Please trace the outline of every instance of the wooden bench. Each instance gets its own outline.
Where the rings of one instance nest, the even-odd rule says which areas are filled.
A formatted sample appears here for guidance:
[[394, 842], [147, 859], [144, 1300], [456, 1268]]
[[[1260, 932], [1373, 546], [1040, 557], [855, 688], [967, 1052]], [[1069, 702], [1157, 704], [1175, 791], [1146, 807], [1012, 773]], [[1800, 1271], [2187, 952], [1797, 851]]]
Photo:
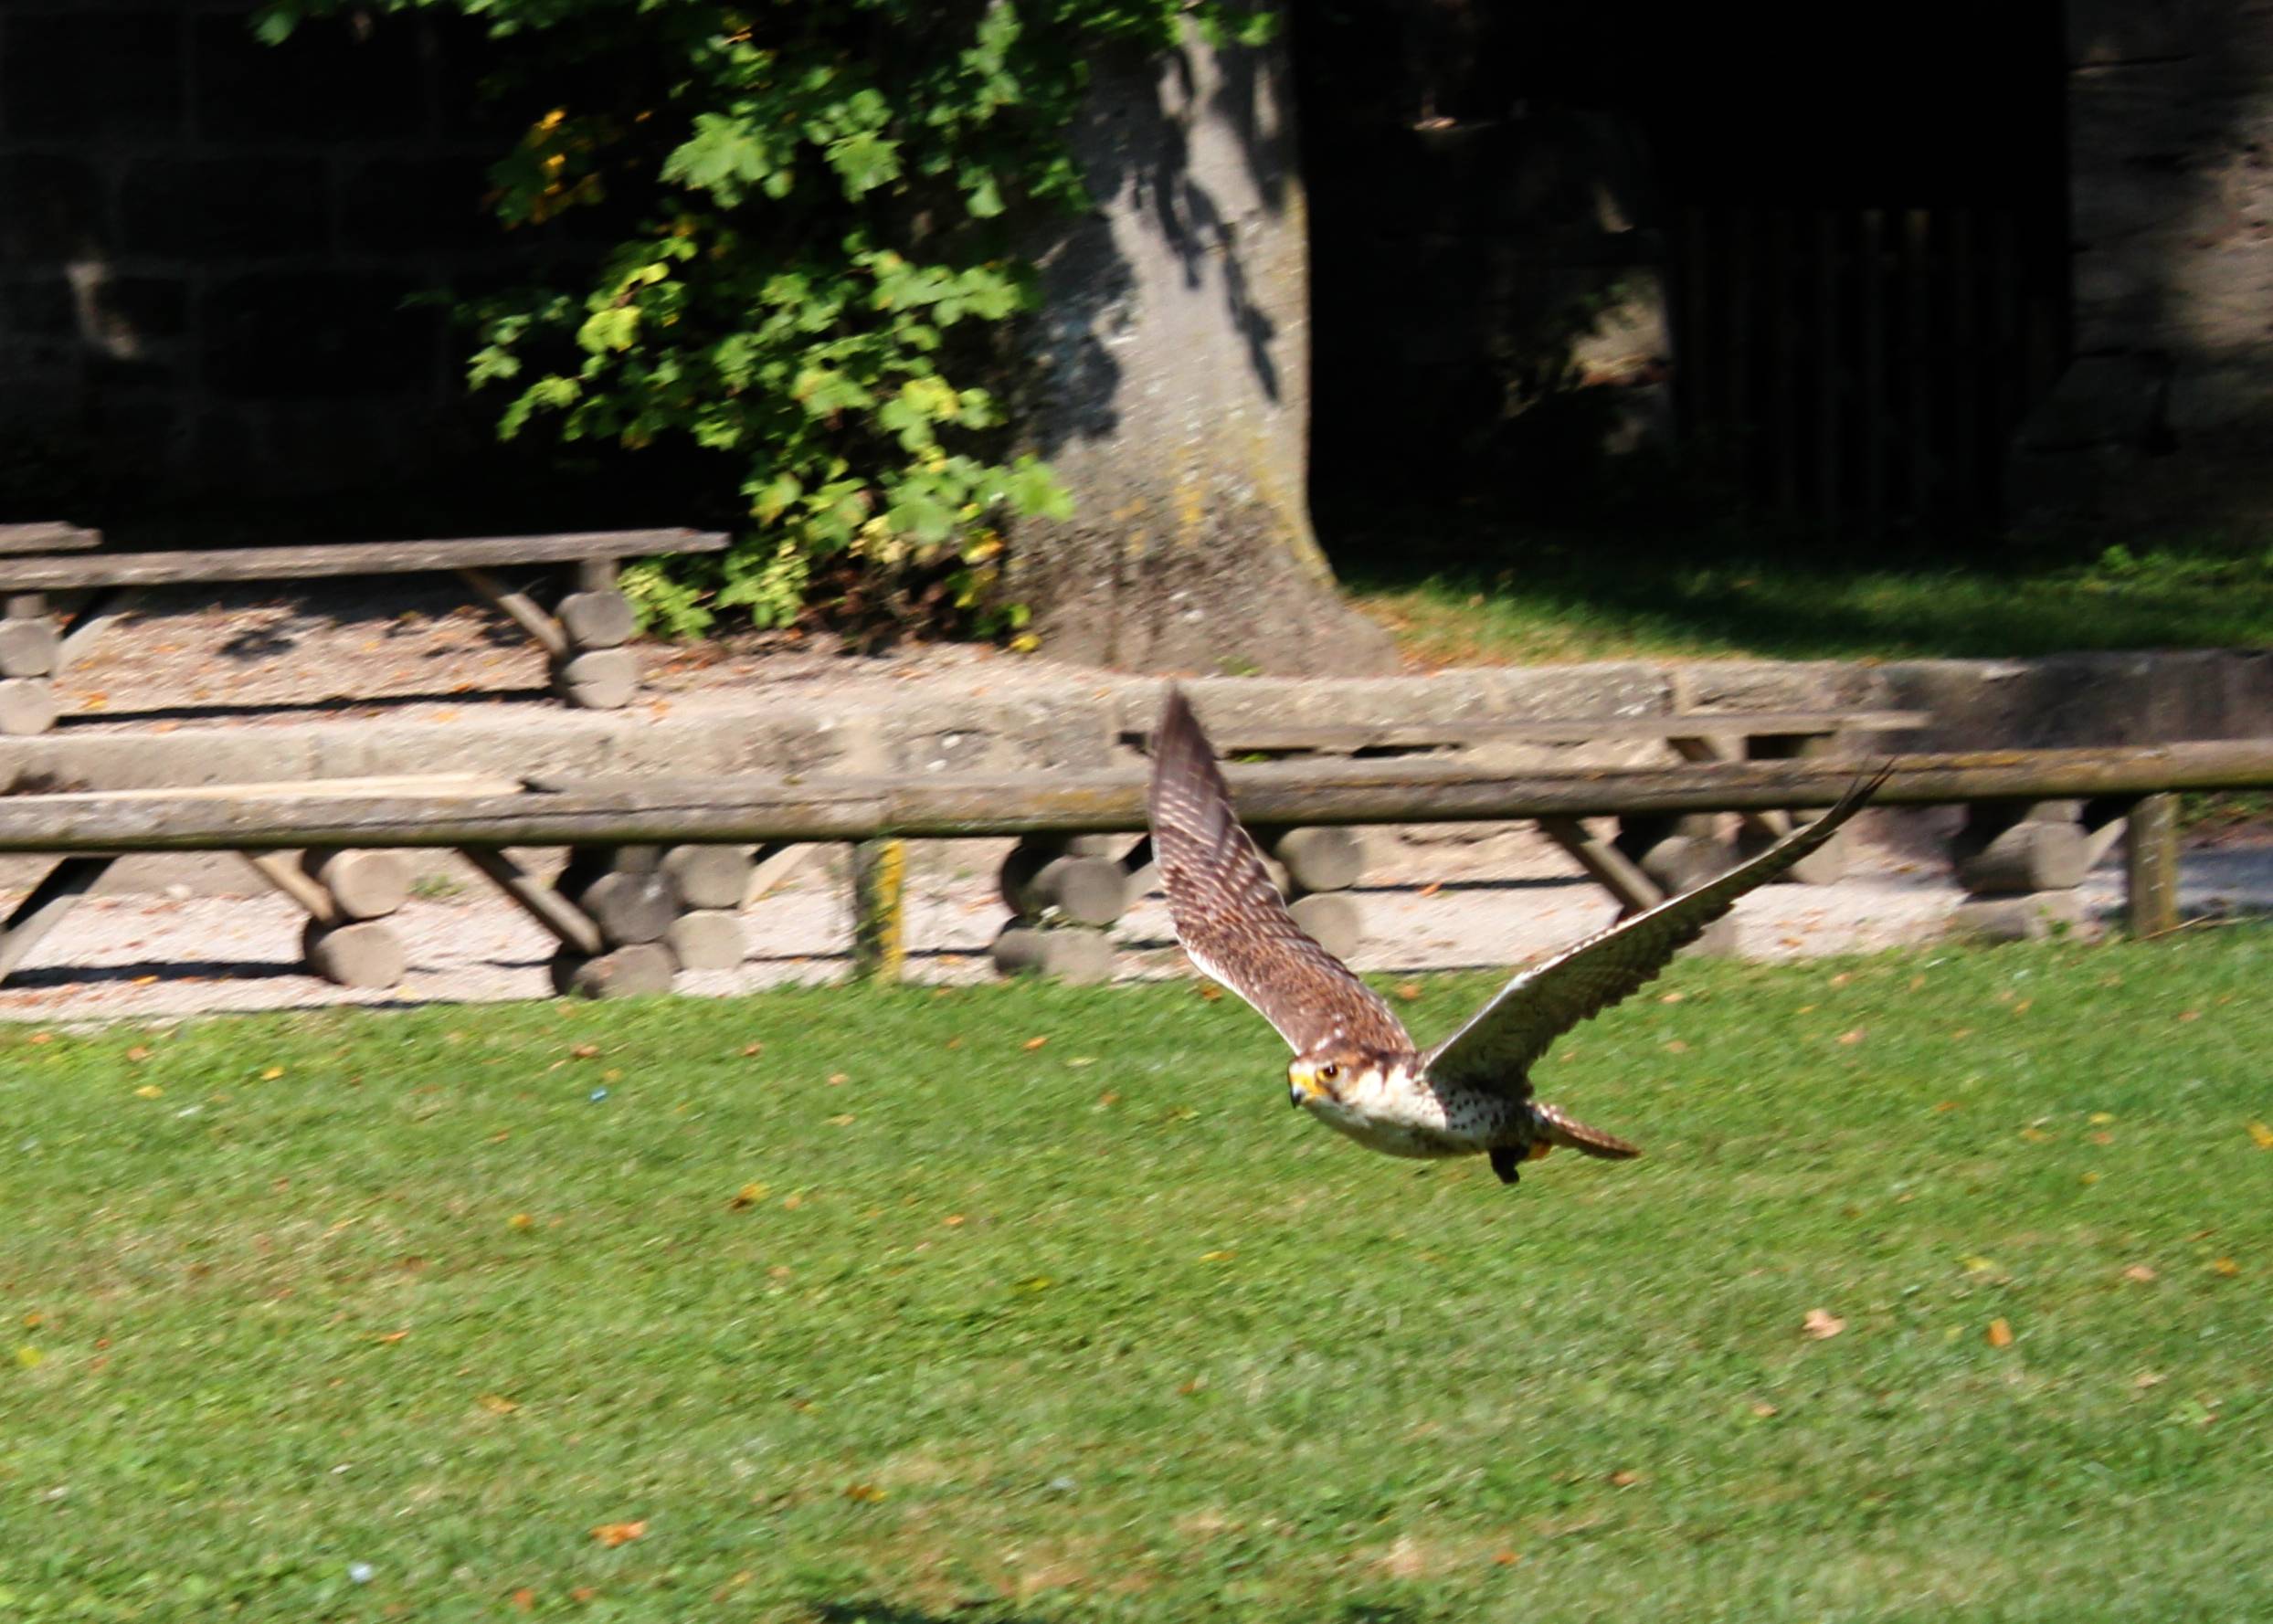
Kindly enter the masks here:
[[100, 533], [60, 522], [0, 524], [0, 554], [52, 553], [96, 547], [101, 541]]
[[[1470, 750], [1490, 744], [1664, 743], [1684, 763], [1812, 758], [1853, 754], [1865, 737], [1922, 729], [1930, 718], [1915, 711], [1838, 709], [1809, 712], [1692, 712], [1660, 716], [1407, 722], [1367, 724], [1226, 723], [1214, 742], [1226, 757], [1380, 756]], [[1615, 834], [1605, 839], [1574, 817], [1539, 817], [1536, 826], [1631, 912], [1644, 910], [1718, 873], [1792, 830], [1792, 809], [1755, 809], [1739, 814], [1739, 833], [1734, 845], [1721, 838], [1712, 816], [1636, 813], [1619, 817]], [[1845, 874], [1850, 849], [1844, 833], [1786, 876], [1795, 883], [1829, 883]], [[1123, 743], [1147, 748], [1149, 728], [1127, 728], [1120, 734]], [[1337, 854], [1336, 865], [1345, 868], [1354, 858]], [[1285, 841], [1294, 831], [1282, 831], [1273, 845]]]
[[[42, 733], [57, 720], [53, 679], [127, 612], [143, 589], [163, 584], [238, 582], [453, 571], [530, 636], [548, 656], [553, 689], [566, 703], [608, 710], [627, 704], [639, 690], [638, 659], [625, 645], [636, 628], [636, 617], [616, 578], [619, 562], [652, 554], [717, 552], [728, 544], [725, 535], [677, 529], [375, 543], [336, 543], [230, 549], [132, 552], [99, 549], [95, 533], [56, 524], [11, 527], [45, 552], [25, 553], [0, 539], [0, 734]], [[495, 569], [541, 565], [559, 578], [548, 603], [497, 578]], [[59, 629], [50, 617], [48, 594], [79, 590], [90, 594]]]

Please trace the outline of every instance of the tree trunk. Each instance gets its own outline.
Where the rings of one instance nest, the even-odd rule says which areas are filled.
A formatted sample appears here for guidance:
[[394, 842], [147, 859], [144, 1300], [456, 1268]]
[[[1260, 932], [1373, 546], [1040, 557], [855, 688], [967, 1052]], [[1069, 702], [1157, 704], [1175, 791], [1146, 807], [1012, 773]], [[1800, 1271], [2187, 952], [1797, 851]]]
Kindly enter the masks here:
[[1041, 250], [1045, 304], [1026, 342], [1039, 380], [1021, 406], [1025, 438], [1069, 485], [1077, 507], [1070, 522], [1027, 521], [1019, 527], [1010, 592], [1035, 609], [1036, 627], [1051, 653], [1130, 669], [1299, 674], [1389, 670], [1396, 663], [1386, 631], [1343, 605], [1310, 527], [1307, 506], [1308, 338], [1306, 224], [1283, 37], [1263, 47], [1211, 47], [1192, 35], [1165, 59], [1113, 58], [1095, 63], [1088, 108], [1073, 136], [1095, 208]]

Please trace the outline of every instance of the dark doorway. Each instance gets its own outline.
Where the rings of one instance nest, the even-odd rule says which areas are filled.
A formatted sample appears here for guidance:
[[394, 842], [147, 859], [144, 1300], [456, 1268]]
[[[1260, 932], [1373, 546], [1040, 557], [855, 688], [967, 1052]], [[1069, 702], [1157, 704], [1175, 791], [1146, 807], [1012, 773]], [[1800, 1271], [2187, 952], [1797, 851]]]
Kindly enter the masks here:
[[1425, 469], [1470, 491], [1590, 493], [1632, 482], [1582, 470], [1649, 446], [1750, 510], [1845, 536], [1950, 539], [1998, 525], [2005, 447], [2067, 358], [2066, 89], [2058, 0], [1983, 6], [1938, 0], [1876, 12], [1648, 5], [1570, 6], [1530, 0], [1325, 0], [1302, 11], [1295, 33], [1313, 226], [1315, 449], [1323, 481], [1382, 469]]

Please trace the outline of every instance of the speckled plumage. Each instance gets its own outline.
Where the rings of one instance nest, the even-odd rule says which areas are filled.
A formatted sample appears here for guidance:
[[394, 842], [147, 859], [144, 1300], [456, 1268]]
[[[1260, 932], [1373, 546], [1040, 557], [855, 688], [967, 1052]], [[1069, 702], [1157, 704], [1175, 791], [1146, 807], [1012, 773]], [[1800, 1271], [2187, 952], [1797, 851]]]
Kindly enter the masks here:
[[1638, 1155], [1637, 1146], [1580, 1123], [1533, 1095], [1528, 1072], [1557, 1037], [1655, 978], [1672, 957], [1754, 888], [1777, 877], [1822, 844], [1867, 802], [1886, 775], [1858, 782], [1827, 815], [1703, 886], [1622, 922], [1513, 979], [1443, 1044], [1421, 1051], [1382, 999], [1296, 924], [1268, 877], [1253, 840], [1240, 825], [1212, 750], [1183, 695], [1171, 688], [1152, 738], [1153, 765], [1148, 807], [1154, 849], [1179, 937], [1195, 965], [1257, 1009], [1295, 1051], [1288, 1070], [1292, 1103], [1360, 1144], [1386, 1155], [1420, 1158], [1485, 1154], [1503, 1180], [1515, 1183], [1517, 1165], [1562, 1144], [1607, 1160]]

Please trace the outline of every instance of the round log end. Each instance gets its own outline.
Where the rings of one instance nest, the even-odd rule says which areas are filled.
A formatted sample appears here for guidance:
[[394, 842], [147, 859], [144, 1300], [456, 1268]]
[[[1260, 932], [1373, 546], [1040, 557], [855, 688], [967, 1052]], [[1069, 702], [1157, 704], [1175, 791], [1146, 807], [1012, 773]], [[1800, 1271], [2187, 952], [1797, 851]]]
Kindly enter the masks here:
[[592, 958], [565, 948], [556, 953], [550, 965], [554, 988], [565, 996], [606, 998], [660, 995], [671, 991], [676, 967], [671, 950], [658, 942], [618, 947]]
[[725, 971], [739, 968], [746, 954], [745, 933], [738, 916], [730, 911], [705, 909], [684, 913], [672, 922], [663, 940], [681, 968], [696, 971]]
[[306, 960], [312, 972], [341, 986], [366, 988], [392, 987], [400, 984], [407, 972], [407, 953], [400, 937], [391, 926], [380, 921], [366, 920], [328, 926], [311, 922], [303, 930], [302, 944]]

